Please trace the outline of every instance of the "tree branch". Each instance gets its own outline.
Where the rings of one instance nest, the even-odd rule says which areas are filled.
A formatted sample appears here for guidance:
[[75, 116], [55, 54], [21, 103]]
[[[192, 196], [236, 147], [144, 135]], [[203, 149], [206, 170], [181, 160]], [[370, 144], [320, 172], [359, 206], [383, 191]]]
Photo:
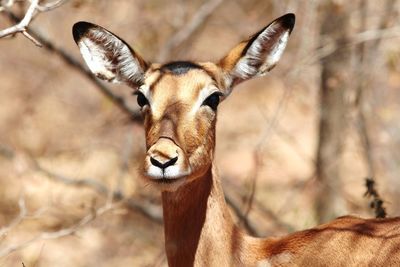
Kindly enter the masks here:
[[127, 198], [121, 191], [117, 190], [111, 190], [105, 185], [96, 179], [88, 178], [72, 178], [52, 172], [41, 166], [34, 158], [29, 158], [33, 163], [35, 170], [43, 174], [50, 179], [56, 182], [64, 184], [68, 186], [81, 187], [91, 188], [100, 194], [104, 196], [109, 197], [114, 200], [119, 200], [125, 202], [128, 208], [136, 211], [158, 224], [161, 224], [163, 220], [162, 217], [162, 211], [160, 207], [143, 201], [136, 201], [131, 198]]
[[19, 201], [18, 199], [19, 212], [18, 216], [8, 225], [1, 228], [0, 229], [0, 238], [6, 235], [11, 229], [20, 224], [27, 214], [27, 208], [26, 210], [25, 200], [22, 195], [21, 197], [20, 195]]
[[242, 223], [244, 227], [248, 232], [250, 234], [253, 236], [261, 236], [261, 234], [250, 222], [247, 216], [242, 210], [236, 203], [233, 199], [230, 194], [226, 193], [225, 194], [225, 199], [227, 203], [232, 209], [235, 213], [236, 215]]
[[[41, 12], [47, 12], [59, 7], [64, 4], [64, 3], [69, 0], [56, 0], [49, 3], [41, 4], [39, 4], [37, 6], [37, 10]], [[28, 0], [31, 1], [33, 0]]]
[[209, 16], [215, 11], [218, 6], [222, 4], [224, 0], [209, 0], [200, 7], [189, 22], [172, 36], [163, 47], [160, 52], [157, 58], [158, 62], [163, 62], [169, 58], [173, 50], [183, 43], [198, 29], [204, 24]]
[[[41, 43], [33, 36], [27, 31], [27, 28], [36, 14], [38, 12], [42, 12], [49, 11], [62, 5], [66, 0], [57, 0], [53, 2], [42, 5], [39, 4], [39, 0], [30, 0], [30, 4], [23, 18], [16, 24], [0, 31], [0, 38], [16, 34], [17, 33], [21, 33], [36, 45], [42, 47]], [[12, 6], [15, 1], [9, 1], [2, 7], [2, 11]]]
[[338, 40], [334, 40], [329, 42], [325, 44], [319, 48], [313, 53], [303, 59], [300, 64], [299, 68], [319, 61], [331, 55], [341, 48], [346, 47], [350, 47], [358, 45], [367, 42], [381, 40], [383, 39], [400, 38], [400, 26], [392, 26], [394, 27], [380, 29], [368, 30], [355, 34], [349, 38], [349, 40], [345, 43], [338, 43]]
[[0, 250], [0, 258], [4, 257], [17, 250], [22, 249], [35, 242], [42, 240], [46, 240], [55, 239], [71, 235], [75, 233], [80, 229], [96, 219], [98, 217], [113, 209], [118, 203], [106, 202], [105, 205], [91, 212], [84, 217], [75, 224], [67, 228], [64, 228], [58, 231], [52, 232], [43, 232], [35, 236], [34, 237], [23, 242], [11, 245]]
[[[112, 90], [103, 83], [98, 80], [88, 69], [66, 51], [59, 47], [55, 46], [53, 42], [37, 32], [37, 31], [29, 27], [27, 28], [27, 32], [42, 44], [45, 49], [55, 54], [59, 57], [69, 66], [76, 70], [90, 80], [103, 95], [107, 98], [111, 100], [121, 111], [129, 116], [132, 121], [138, 122], [142, 122], [142, 116], [138, 110], [131, 108], [123, 97], [119, 96], [112, 92]], [[11, 12], [5, 12], [11, 21], [18, 21], [19, 19], [16, 15]]]
[[[121, 191], [117, 190], [111, 190], [105, 185], [97, 179], [89, 178], [71, 178], [64, 175], [59, 174], [49, 170], [44, 167], [33, 157], [28, 156], [27, 161], [31, 163], [29, 165], [32, 170], [40, 173], [55, 182], [61, 183], [69, 186], [78, 187], [76, 188], [84, 187], [92, 189], [104, 197], [108, 197], [113, 200], [118, 200], [125, 204], [128, 208], [136, 211], [143, 215], [152, 221], [158, 224], [162, 224], [163, 219], [162, 216], [162, 211], [160, 207], [145, 201], [138, 201], [134, 199], [126, 197]], [[17, 156], [17, 152], [11, 149], [0, 144], [0, 155], [4, 156], [7, 160], [13, 160]]]
[[33, 18], [34, 14], [37, 9], [38, 4], [39, 0], [32, 0], [30, 5], [27, 10], [24, 17], [20, 22], [13, 26], [12, 26], [0, 31], [0, 38], [2, 38], [19, 32], [23, 33], [23, 35], [33, 42], [36, 46], [41, 46], [41, 44], [30, 35], [26, 32], [26, 29], [29, 24]]

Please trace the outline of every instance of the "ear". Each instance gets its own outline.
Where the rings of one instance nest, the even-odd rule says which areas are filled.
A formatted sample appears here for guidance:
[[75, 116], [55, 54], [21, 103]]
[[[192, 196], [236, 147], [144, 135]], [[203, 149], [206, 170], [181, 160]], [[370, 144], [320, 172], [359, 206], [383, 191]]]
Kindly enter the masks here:
[[148, 64], [124, 41], [112, 33], [101, 27], [87, 22], [79, 22], [73, 25], [73, 37], [78, 46], [83, 57], [90, 70], [99, 78], [111, 82], [124, 82], [135, 88], [141, 85], [143, 81], [144, 74], [148, 67]]
[[290, 13], [289, 13], [273, 21], [267, 26], [247, 40], [242, 42], [230, 51], [218, 64], [228, 75], [229, 82], [228, 83], [231, 87], [241, 82], [254, 77], [264, 75], [274, 67], [279, 60], [285, 48], [288, 41], [288, 38], [295, 24], [295, 15]]

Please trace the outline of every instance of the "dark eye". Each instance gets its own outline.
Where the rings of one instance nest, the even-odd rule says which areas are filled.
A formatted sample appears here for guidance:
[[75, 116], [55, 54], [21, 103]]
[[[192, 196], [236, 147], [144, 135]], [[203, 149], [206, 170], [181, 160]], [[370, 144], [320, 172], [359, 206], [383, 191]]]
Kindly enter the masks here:
[[220, 93], [216, 92], [207, 97], [202, 104], [202, 105], [206, 105], [208, 106], [215, 111], [217, 108], [219, 104], [220, 100]]
[[146, 105], [149, 105], [149, 103], [147, 99], [144, 95], [143, 93], [139, 92], [137, 94], [137, 102], [140, 107], [142, 107]]

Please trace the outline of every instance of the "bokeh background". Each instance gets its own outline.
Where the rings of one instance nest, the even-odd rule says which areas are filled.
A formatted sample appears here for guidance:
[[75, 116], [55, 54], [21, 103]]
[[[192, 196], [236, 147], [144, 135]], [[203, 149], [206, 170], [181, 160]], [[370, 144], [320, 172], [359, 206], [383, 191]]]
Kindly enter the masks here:
[[[374, 211], [370, 207], [371, 198], [365, 197], [365, 177], [373, 178], [389, 216], [400, 215], [400, 39], [399, 0], [368, 1], [320, 0], [210, 0], [206, 1], [160, 0], [71, 0], [50, 11], [38, 13], [27, 30], [44, 45], [40, 49], [20, 33], [0, 40], [0, 266], [166, 266], [163, 242], [162, 214], [159, 193], [138, 179], [137, 170], [144, 152], [144, 137], [135, 97], [127, 86], [97, 83], [87, 76], [78, 64], [84, 64], [72, 38], [71, 27], [77, 21], [84, 20], [99, 24], [120, 36], [147, 60], [154, 62], [187, 59], [201, 61], [217, 61], [236, 44], [287, 12], [296, 13], [297, 21], [286, 51], [276, 68], [267, 76], [242, 83], [219, 108], [217, 135], [216, 161], [233, 216], [249, 232], [258, 236], [280, 235], [310, 227], [346, 213], [374, 218]], [[0, 30], [15, 24], [9, 14], [23, 16], [29, 4], [25, 1], [2, 1], [0, 12]], [[100, 91], [101, 85], [123, 100], [124, 108]]]

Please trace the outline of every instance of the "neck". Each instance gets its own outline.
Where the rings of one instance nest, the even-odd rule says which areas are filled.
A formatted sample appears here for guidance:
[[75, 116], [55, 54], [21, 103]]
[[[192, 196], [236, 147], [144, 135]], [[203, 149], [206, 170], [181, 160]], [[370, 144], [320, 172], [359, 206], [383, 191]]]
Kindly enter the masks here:
[[235, 253], [231, 253], [235, 250], [235, 245], [233, 241], [238, 239], [237, 235], [240, 235], [233, 222], [226, 205], [222, 189], [219, 181], [210, 168], [203, 177], [197, 179], [173, 192], [163, 192], [162, 197], [164, 220], [165, 242], [166, 250], [169, 266], [232, 266], [235, 261]]

